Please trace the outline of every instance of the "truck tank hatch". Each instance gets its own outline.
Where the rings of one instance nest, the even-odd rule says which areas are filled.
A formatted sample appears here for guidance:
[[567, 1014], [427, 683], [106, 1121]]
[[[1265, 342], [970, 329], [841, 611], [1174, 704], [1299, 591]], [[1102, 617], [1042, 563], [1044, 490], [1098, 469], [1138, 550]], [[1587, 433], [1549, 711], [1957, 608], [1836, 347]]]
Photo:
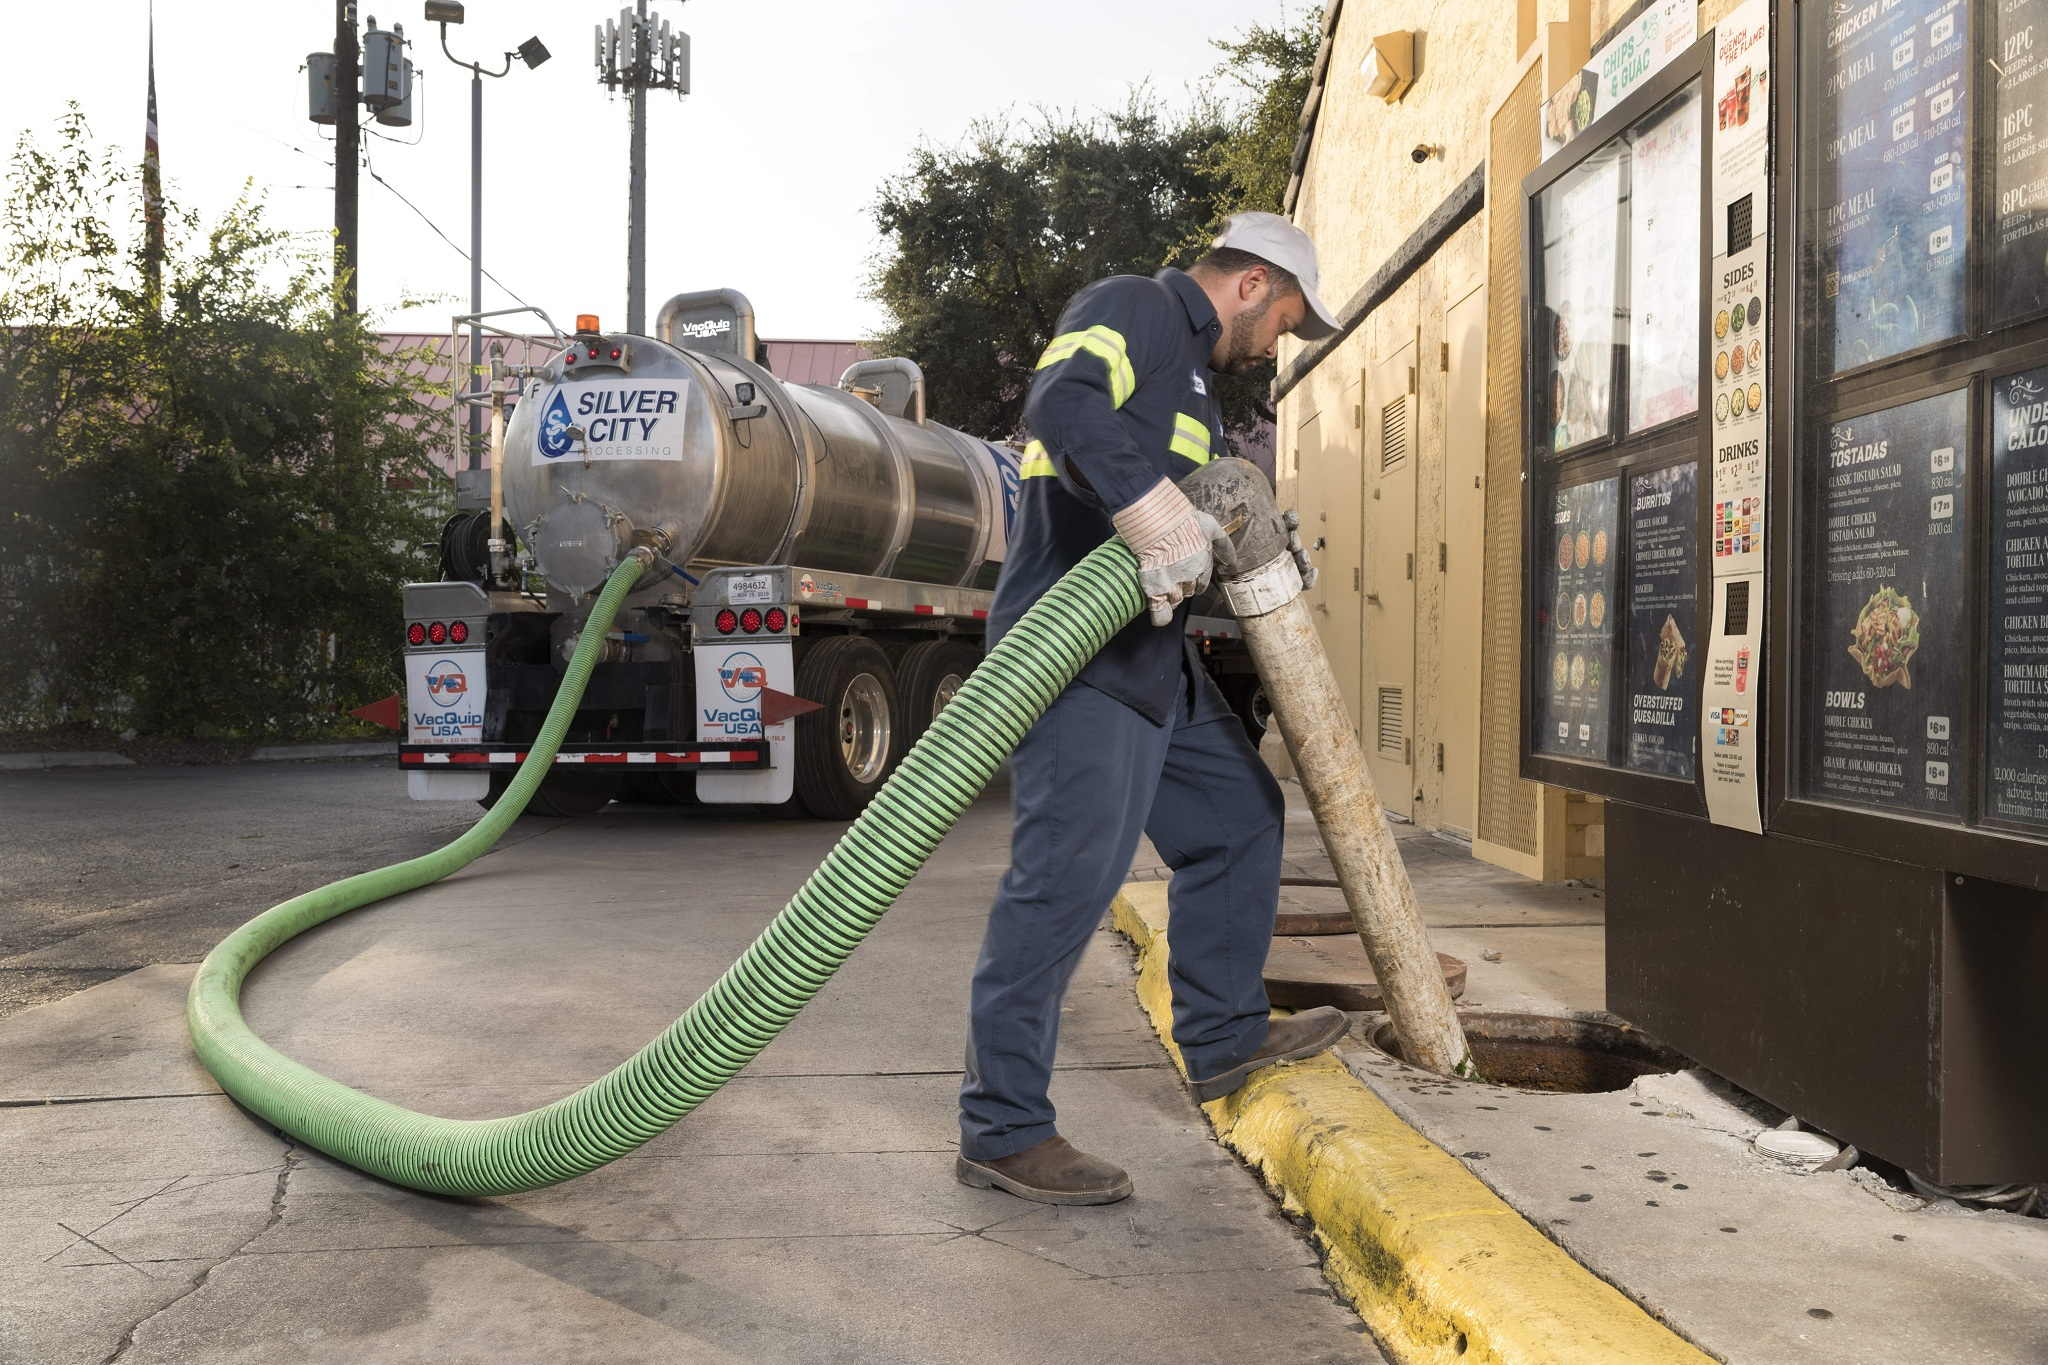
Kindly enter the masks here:
[[619, 560], [620, 538], [607, 510], [593, 499], [572, 500], [563, 497], [546, 510], [532, 539], [550, 585], [580, 598], [603, 584]]

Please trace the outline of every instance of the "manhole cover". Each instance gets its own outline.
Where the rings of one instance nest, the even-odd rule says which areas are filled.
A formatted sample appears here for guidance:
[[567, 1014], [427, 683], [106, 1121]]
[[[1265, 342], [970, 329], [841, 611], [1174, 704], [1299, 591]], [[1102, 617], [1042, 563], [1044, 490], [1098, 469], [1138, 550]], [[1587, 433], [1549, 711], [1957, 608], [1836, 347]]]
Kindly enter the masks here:
[[[1376, 1011], [1384, 1009], [1381, 992], [1362, 944], [1355, 934], [1340, 936], [1276, 936], [1272, 941], [1263, 976], [1270, 1004], [1277, 1008], [1301, 1009], [1327, 1004], [1348, 1011]], [[1461, 995], [1465, 987], [1466, 963], [1439, 952], [1438, 961], [1453, 999]]]
[[1352, 934], [1356, 929], [1337, 882], [1323, 878], [1282, 878], [1277, 919], [1274, 930], [1276, 936], [1306, 936]]

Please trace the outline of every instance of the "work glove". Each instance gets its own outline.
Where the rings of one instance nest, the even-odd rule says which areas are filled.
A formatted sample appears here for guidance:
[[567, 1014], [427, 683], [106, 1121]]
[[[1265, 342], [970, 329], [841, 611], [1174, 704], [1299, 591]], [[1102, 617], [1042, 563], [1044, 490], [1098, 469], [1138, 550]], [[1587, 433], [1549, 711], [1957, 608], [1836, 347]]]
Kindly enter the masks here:
[[1287, 547], [1296, 561], [1304, 590], [1313, 588], [1319, 576], [1319, 571], [1310, 561], [1309, 552], [1303, 545], [1298, 532], [1301, 521], [1298, 512], [1293, 509], [1288, 509], [1282, 513], [1284, 524], [1288, 531]]
[[1197, 510], [1170, 479], [1163, 478], [1145, 494], [1111, 517], [1117, 533], [1138, 558], [1141, 587], [1150, 605], [1150, 619], [1155, 626], [1169, 625], [1179, 602], [1205, 589], [1212, 573], [1215, 541], [1229, 544], [1221, 527], [1211, 515]]

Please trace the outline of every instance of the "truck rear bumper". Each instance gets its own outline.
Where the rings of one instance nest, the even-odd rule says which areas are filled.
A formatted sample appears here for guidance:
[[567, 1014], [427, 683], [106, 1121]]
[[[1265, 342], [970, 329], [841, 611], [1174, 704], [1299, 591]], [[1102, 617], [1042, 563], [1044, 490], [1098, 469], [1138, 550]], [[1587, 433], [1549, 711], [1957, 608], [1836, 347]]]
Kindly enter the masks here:
[[[769, 767], [767, 744], [761, 741], [731, 742], [706, 742], [686, 746], [669, 743], [637, 743], [629, 745], [564, 745], [554, 758], [554, 764], [670, 771], [715, 768], [721, 771], [757, 770]], [[408, 770], [512, 771], [529, 756], [525, 744], [400, 745], [399, 766]]]

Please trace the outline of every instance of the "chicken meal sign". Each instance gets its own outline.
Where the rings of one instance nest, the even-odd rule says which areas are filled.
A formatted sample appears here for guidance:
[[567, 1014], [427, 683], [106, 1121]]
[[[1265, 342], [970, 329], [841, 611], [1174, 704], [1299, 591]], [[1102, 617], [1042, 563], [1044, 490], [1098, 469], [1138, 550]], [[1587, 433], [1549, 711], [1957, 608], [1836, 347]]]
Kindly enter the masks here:
[[681, 378], [644, 380], [605, 378], [559, 382], [545, 400], [536, 439], [534, 463], [540, 466], [622, 460], [682, 460], [687, 390]]

